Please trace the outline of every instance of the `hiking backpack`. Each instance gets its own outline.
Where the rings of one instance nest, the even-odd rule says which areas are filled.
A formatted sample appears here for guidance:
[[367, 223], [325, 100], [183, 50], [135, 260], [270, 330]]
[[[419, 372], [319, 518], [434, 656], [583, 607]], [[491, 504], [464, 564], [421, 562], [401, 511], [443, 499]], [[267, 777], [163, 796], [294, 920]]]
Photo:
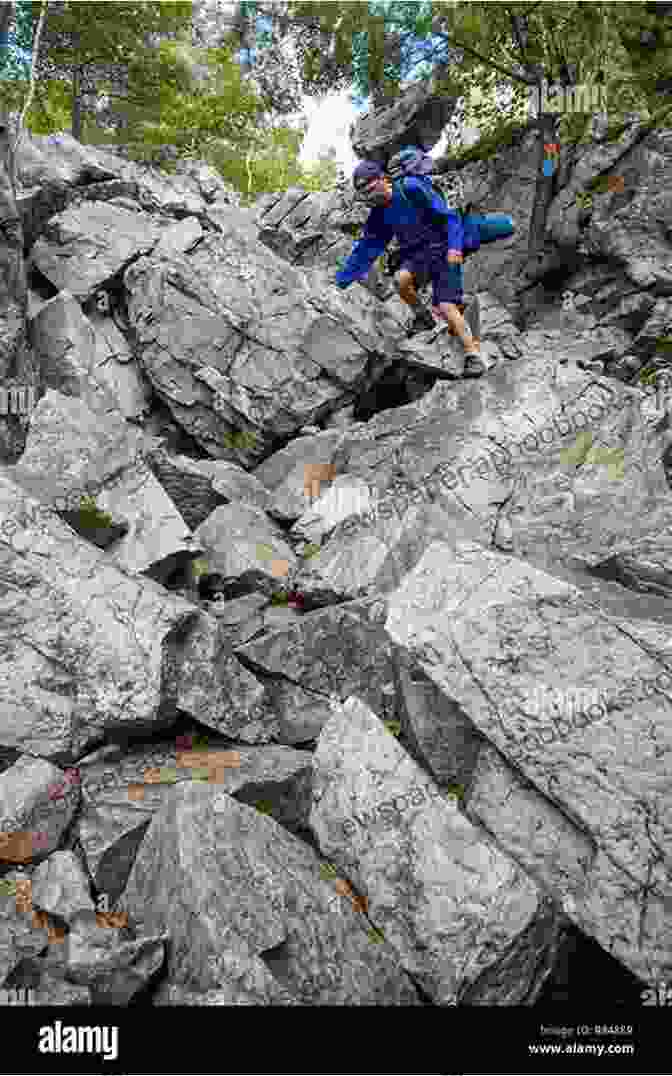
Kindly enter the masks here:
[[[416, 198], [415, 193], [407, 189], [404, 180], [410, 176], [429, 178], [431, 190], [447, 206], [446, 198], [430, 181], [434, 169], [434, 159], [421, 148], [406, 147], [393, 156], [389, 161], [386, 169], [403, 198], [416, 208], [430, 210], [423, 198], [422, 203]], [[463, 255], [472, 254], [480, 248], [480, 233], [477, 217], [469, 213], [464, 204], [464, 185], [457, 174], [452, 181], [455, 210], [462, 218], [464, 238], [463, 243]]]

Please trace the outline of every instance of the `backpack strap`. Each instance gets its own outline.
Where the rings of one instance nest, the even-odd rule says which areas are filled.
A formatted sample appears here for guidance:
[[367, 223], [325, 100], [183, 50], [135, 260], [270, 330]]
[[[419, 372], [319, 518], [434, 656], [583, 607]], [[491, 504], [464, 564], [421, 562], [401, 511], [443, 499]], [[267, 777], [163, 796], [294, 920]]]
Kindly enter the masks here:
[[406, 188], [406, 179], [409, 177], [402, 177], [398, 184], [398, 187], [405, 201], [417, 208], [424, 209], [431, 212], [431, 208], [423, 198], [421, 203], [415, 198], [411, 196], [411, 192]]

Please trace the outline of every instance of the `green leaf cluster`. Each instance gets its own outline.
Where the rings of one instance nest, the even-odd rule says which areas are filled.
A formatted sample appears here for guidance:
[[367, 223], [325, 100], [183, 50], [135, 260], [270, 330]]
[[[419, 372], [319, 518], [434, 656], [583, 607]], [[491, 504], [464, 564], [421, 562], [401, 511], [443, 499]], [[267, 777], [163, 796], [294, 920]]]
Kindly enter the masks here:
[[10, 30], [8, 46], [0, 51], [0, 81], [16, 81], [24, 84], [30, 77], [31, 59], [33, 36], [32, 7], [30, 0], [17, 0], [14, 9], [14, 23], [13, 34]]
[[79, 522], [82, 527], [88, 529], [93, 529], [110, 526], [112, 522], [112, 516], [108, 513], [102, 512], [97, 505], [93, 497], [84, 497], [81, 501], [79, 511]]
[[[199, 49], [191, 45], [192, 4], [188, 2], [113, 2], [75, 3], [70, 0], [51, 0], [42, 33], [35, 96], [26, 117], [26, 129], [42, 135], [71, 129], [84, 144], [123, 146], [131, 160], [152, 164], [167, 172], [175, 171], [175, 162], [167, 159], [166, 147], [172, 148], [174, 156], [204, 158], [241, 196], [242, 205], [250, 205], [262, 193], [299, 185], [310, 191], [330, 190], [338, 179], [333, 150], [323, 155], [314, 167], [304, 168], [298, 163], [304, 132], [268, 116], [266, 100], [243, 75], [235, 56], [237, 44], [229, 34], [215, 48]], [[15, 113], [21, 109], [27, 90], [26, 82], [0, 82], [0, 104]], [[31, 35], [39, 17], [40, 4], [22, 5]], [[109, 100], [105, 110], [95, 112], [92, 106], [106, 94]], [[81, 114], [81, 129], [72, 126]], [[247, 442], [234, 447], [254, 447]]]
[[[505, 134], [507, 124], [527, 123], [530, 88], [523, 80], [544, 77], [550, 82], [557, 82], [564, 64], [575, 64], [577, 83], [594, 83], [598, 76], [603, 80], [609, 111], [620, 124], [626, 111], [660, 112], [660, 80], [672, 77], [672, 19], [657, 17], [654, 4], [602, 2], [586, 3], [570, 0], [532, 4], [439, 0], [426, 4], [372, 0], [368, 3], [331, 2], [327, 4], [289, 3], [289, 18], [303, 19], [298, 47], [305, 59], [303, 92], [318, 92], [341, 89], [344, 77], [353, 81], [359, 97], [395, 95], [401, 80], [411, 74], [429, 74], [440, 59], [451, 60], [443, 92], [461, 98], [460, 115], [456, 123], [478, 128], [485, 139]], [[586, 138], [590, 115], [568, 113], [559, 118], [560, 135], [564, 142], [576, 143]], [[511, 16], [527, 17], [527, 42], [515, 39]], [[511, 97], [507, 104], [493, 100], [493, 89], [507, 86]], [[655, 47], [642, 47], [640, 39], [644, 29], [654, 32]], [[400, 49], [389, 51], [395, 34], [400, 38]], [[480, 159], [475, 153], [466, 159]], [[441, 25], [432, 26], [435, 17]]]
[[446, 787], [445, 795], [451, 798], [464, 799], [465, 795], [465, 788], [460, 784], [451, 784]]
[[656, 367], [652, 366], [648, 366], [641, 370], [638, 377], [642, 384], [655, 386], [657, 383], [657, 379], [658, 371]]
[[191, 571], [192, 577], [196, 582], [200, 576], [208, 574], [211, 570], [207, 559], [197, 559], [191, 562]]
[[223, 440], [224, 446], [233, 450], [242, 450], [240, 451], [250, 450], [256, 447], [258, 442], [257, 436], [251, 431], [244, 431], [236, 433], [228, 433], [224, 435]]

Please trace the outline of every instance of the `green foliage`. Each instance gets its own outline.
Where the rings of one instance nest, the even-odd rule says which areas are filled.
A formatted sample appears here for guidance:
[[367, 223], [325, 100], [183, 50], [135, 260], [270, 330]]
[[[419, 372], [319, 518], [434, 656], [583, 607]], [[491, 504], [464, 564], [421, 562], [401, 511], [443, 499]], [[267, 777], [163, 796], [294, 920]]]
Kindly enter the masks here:
[[[265, 102], [243, 76], [233, 57], [235, 47], [226, 41], [221, 47], [201, 50], [191, 47], [191, 3], [51, 3], [41, 44], [35, 97], [26, 117], [26, 127], [35, 133], [48, 134], [71, 129], [73, 110], [72, 73], [79, 64], [82, 91], [111, 95], [112, 102], [105, 120], [115, 128], [103, 129], [99, 117], [82, 108], [82, 142], [92, 144], [123, 145], [132, 160], [155, 165], [167, 173], [174, 172], [175, 164], [164, 159], [164, 147], [174, 146], [177, 157], [202, 157], [240, 194], [243, 205], [252, 204], [262, 193], [299, 185], [310, 191], [332, 189], [338, 177], [334, 158], [328, 155], [306, 170], [297, 163], [304, 132], [285, 125], [272, 125], [264, 120]], [[11, 82], [0, 85], [0, 102], [13, 112], [21, 109], [26, 91], [25, 83]], [[170, 31], [178, 36], [176, 40], [163, 40], [148, 49], [146, 36]], [[231, 447], [253, 448], [252, 435], [244, 434]], [[40, 6], [33, 4], [33, 24], [37, 21]]]
[[665, 336], [659, 337], [656, 341], [656, 351], [666, 352], [668, 353], [672, 352], [672, 336]]
[[638, 380], [643, 384], [656, 386], [658, 371], [655, 366], [649, 366], [641, 370], [638, 376]]
[[0, 80], [14, 82], [24, 83], [30, 78], [32, 44], [33, 40], [32, 7], [30, 0], [17, 0], [14, 9], [14, 27], [9, 36], [9, 47], [0, 51]]
[[103, 512], [97, 507], [94, 497], [84, 497], [81, 501], [79, 512], [79, 522], [82, 527], [86, 529], [94, 529], [111, 526], [112, 521], [112, 516], [108, 513]]
[[0, 896], [16, 897], [17, 891], [17, 885], [16, 881], [6, 879], [2, 879], [0, 882]]
[[568, 112], [561, 115], [558, 133], [558, 140], [565, 146], [587, 145], [592, 143], [592, 115], [588, 113], [574, 112]]
[[259, 800], [261, 801], [256, 801], [253, 805], [256, 810], [260, 813], [268, 816], [272, 814], [273, 808], [273, 804], [269, 801]]
[[332, 864], [326, 862], [322, 862], [319, 869], [320, 878], [325, 881], [331, 881], [339, 876], [337, 870]]
[[609, 177], [605, 176], [597, 176], [588, 184], [587, 191], [598, 194], [604, 194], [609, 192]]
[[173, 784], [177, 782], [179, 778], [175, 769], [170, 767], [162, 767], [159, 771], [159, 783], [166, 783]]
[[[436, 60], [446, 57], [445, 46], [463, 50], [461, 60], [451, 63], [443, 92], [463, 99], [465, 125], [479, 128], [486, 142], [466, 155], [467, 160], [479, 160], [499, 147], [495, 132], [504, 123], [526, 123], [529, 98], [528, 87], [513, 76], [538, 65], [550, 82], [558, 78], [563, 61], [576, 65], [576, 82], [591, 83], [603, 72], [610, 113], [617, 106], [620, 112], [649, 107], [656, 95], [655, 78], [670, 76], [672, 60], [672, 20], [658, 18], [640, 3], [597, 2], [589, 4], [571, 0], [530, 5], [436, 0], [431, 4], [372, 2], [368, 3], [334, 2], [324, 5], [289, 3], [289, 16], [311, 16], [319, 29], [303, 50], [308, 60], [304, 74], [311, 86], [307, 93], [340, 88], [342, 76], [354, 78], [355, 90], [364, 97], [385, 83], [389, 92], [416, 65], [421, 53], [415, 52], [416, 64], [410, 64], [414, 35], [428, 36], [435, 53], [417, 69], [429, 74]], [[559, 119], [562, 140], [576, 143], [585, 137], [590, 116], [570, 112]], [[528, 16], [528, 40], [522, 51], [512, 32], [511, 15]], [[396, 69], [385, 52], [394, 31], [402, 35], [402, 58]], [[638, 45], [642, 26], [657, 26], [658, 42], [653, 52]], [[499, 84], [512, 87], [512, 100], [505, 108], [493, 101], [492, 90]], [[327, 43], [335, 38], [337, 57], [350, 47], [351, 70], [328, 55]], [[431, 32], [434, 15], [442, 19], [441, 33]], [[296, 32], [306, 37], [305, 24]]]
[[223, 441], [224, 446], [233, 450], [242, 450], [240, 451], [250, 450], [256, 447], [258, 442], [257, 436], [251, 431], [245, 431], [241, 432], [224, 434]]
[[509, 120], [499, 124], [482, 137], [474, 146], [457, 150], [454, 155], [456, 160], [464, 164], [489, 159], [504, 147], [514, 145], [521, 130], [519, 121]]
[[585, 192], [578, 192], [575, 200], [577, 206], [582, 209], [590, 209], [592, 206], [592, 196]]
[[280, 591], [272, 594], [271, 599], [271, 606], [283, 607], [288, 605], [289, 597], [288, 593]]
[[374, 927], [368, 932], [368, 936], [370, 941], [375, 944], [379, 944], [385, 942], [385, 937], [383, 931], [378, 929]]
[[316, 544], [311, 543], [306, 546], [303, 552], [304, 559], [309, 559], [315, 556], [321, 552], [321, 546]]
[[444, 795], [448, 798], [464, 799], [465, 795], [465, 788], [460, 784], [451, 784], [447, 786]]
[[585, 462], [586, 458], [592, 447], [593, 441], [592, 434], [586, 432], [578, 434], [574, 445], [560, 452], [560, 461], [563, 465], [570, 466], [579, 466]]
[[400, 722], [395, 720], [390, 720], [388, 721], [384, 721], [383, 723], [388, 731], [396, 738], [400, 735], [402, 726]]

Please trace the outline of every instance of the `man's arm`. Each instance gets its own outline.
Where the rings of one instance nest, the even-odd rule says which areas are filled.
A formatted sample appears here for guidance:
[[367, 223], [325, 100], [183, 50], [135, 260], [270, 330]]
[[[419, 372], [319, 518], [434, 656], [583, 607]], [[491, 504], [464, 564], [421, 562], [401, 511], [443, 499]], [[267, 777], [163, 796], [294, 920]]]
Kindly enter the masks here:
[[362, 237], [355, 245], [343, 268], [336, 275], [336, 285], [344, 289], [358, 279], [366, 276], [376, 259], [384, 253], [385, 249], [392, 238], [393, 232], [372, 214], [366, 224]]

